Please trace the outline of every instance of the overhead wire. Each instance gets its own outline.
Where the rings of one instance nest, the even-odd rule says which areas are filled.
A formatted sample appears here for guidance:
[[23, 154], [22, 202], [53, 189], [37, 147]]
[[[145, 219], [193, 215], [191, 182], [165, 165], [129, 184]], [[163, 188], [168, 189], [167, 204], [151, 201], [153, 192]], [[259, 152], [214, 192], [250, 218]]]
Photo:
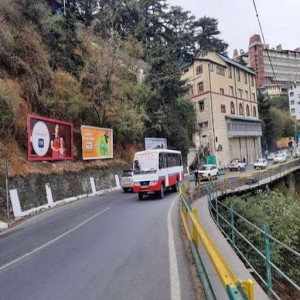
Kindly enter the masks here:
[[256, 5], [255, 0], [253, 0], [254, 10], [255, 8], [256, 15], [259, 25], [261, 34], [263, 39], [263, 43], [264, 43], [267, 54], [271, 67], [275, 80], [277, 87], [280, 89], [274, 69], [271, 58], [269, 52], [269, 50], [266, 45], [267, 45], [265, 39], [261, 24], [259, 17], [258, 12]]

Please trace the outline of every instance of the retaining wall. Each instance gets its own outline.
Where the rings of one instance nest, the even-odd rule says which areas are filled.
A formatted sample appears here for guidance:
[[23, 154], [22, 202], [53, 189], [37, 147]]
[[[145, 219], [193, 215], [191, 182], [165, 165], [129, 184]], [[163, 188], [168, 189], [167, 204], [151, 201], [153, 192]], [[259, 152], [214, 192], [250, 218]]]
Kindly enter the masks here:
[[[10, 197], [14, 198], [10, 191], [16, 190], [18, 199], [20, 204], [21, 211], [24, 212], [41, 207], [53, 204], [63, 199], [95, 194], [96, 193], [108, 189], [116, 188], [118, 184], [118, 178], [121, 178], [122, 169], [120, 167], [103, 169], [97, 168], [88, 169], [78, 172], [64, 172], [57, 174], [46, 175], [36, 174], [25, 177], [17, 177], [9, 178], [9, 183]], [[6, 194], [5, 179], [1, 178], [0, 181], [0, 214], [6, 215]], [[14, 199], [10, 199], [12, 204]]]

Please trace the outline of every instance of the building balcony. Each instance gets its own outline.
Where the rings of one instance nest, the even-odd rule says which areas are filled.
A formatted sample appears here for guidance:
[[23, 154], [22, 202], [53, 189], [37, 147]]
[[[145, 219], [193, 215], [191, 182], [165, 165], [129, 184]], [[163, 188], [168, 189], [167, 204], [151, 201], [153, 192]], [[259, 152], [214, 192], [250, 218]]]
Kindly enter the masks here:
[[227, 126], [227, 132], [228, 138], [243, 137], [258, 137], [262, 136], [262, 126], [261, 121], [257, 119], [243, 118], [238, 117], [226, 116]]

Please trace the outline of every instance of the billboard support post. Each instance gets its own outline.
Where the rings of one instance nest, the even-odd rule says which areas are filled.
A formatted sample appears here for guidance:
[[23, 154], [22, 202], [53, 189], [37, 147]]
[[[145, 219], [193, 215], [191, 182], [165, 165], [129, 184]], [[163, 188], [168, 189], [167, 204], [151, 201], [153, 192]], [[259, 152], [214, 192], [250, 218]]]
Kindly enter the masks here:
[[8, 170], [8, 161], [6, 158], [5, 165], [5, 170], [6, 186], [6, 194], [7, 210], [7, 215], [8, 221], [10, 224], [10, 215], [9, 198], [9, 186], [8, 179], [9, 175]]

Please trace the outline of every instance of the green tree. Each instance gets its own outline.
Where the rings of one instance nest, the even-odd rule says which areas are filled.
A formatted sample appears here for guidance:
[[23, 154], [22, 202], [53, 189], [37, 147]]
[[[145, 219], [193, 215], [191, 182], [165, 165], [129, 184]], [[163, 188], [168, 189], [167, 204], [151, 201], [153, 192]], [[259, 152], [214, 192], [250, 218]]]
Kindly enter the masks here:
[[221, 39], [218, 38], [221, 32], [219, 31], [218, 26], [218, 22], [216, 19], [208, 17], [205, 16], [195, 21], [194, 25], [195, 27], [195, 41], [197, 45], [197, 49], [200, 50], [214, 50], [222, 54], [226, 54], [226, 49], [227, 51], [228, 44]]
[[[258, 96], [258, 108], [259, 116], [262, 121], [262, 131], [263, 135], [261, 140], [263, 148], [265, 149], [272, 150], [276, 147], [276, 141], [274, 138], [274, 125], [271, 114], [270, 110], [271, 106], [269, 98], [264, 96], [263, 94], [259, 93]], [[277, 134], [280, 135], [282, 134]]]

